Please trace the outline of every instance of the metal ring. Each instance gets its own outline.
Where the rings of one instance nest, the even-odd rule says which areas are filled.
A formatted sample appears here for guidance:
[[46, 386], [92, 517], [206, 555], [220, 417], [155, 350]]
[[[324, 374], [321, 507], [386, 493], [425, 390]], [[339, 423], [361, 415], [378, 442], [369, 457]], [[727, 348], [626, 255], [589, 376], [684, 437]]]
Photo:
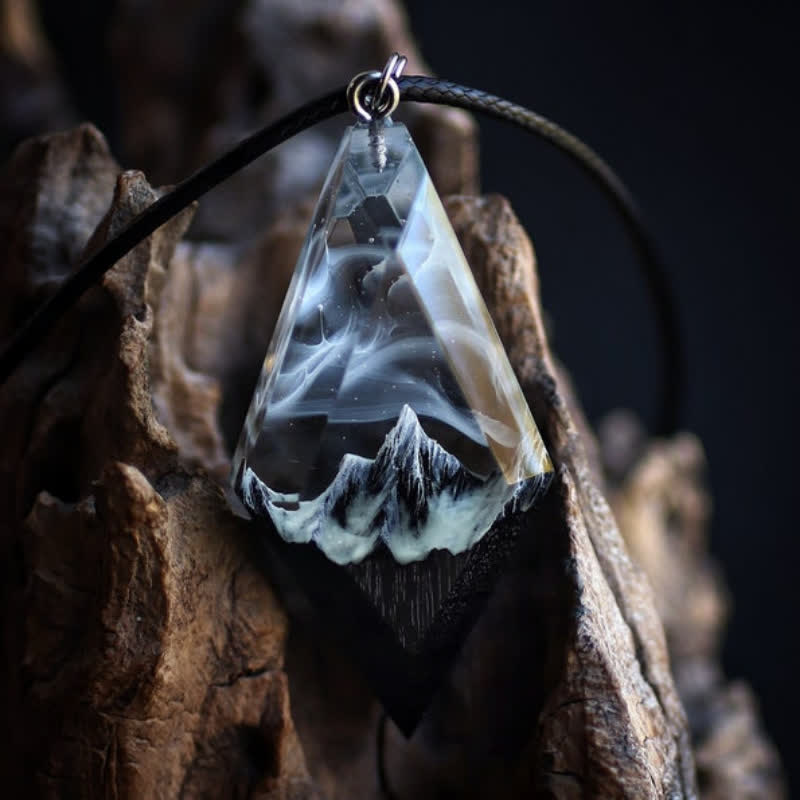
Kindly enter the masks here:
[[400, 94], [399, 87], [394, 79], [390, 79], [387, 85], [390, 96], [381, 103], [377, 102], [377, 92], [362, 96], [364, 91], [369, 87], [377, 84], [381, 77], [381, 72], [372, 71], [358, 74], [350, 83], [347, 94], [349, 103], [352, 110], [361, 120], [368, 122], [386, 117], [394, 111], [399, 104]]
[[[405, 57], [394, 52], [381, 73], [376, 70], [360, 73], [353, 78], [347, 88], [347, 98], [350, 108], [362, 121], [369, 122], [389, 116], [399, 105], [400, 91], [396, 80], [400, 75], [407, 62]], [[375, 90], [365, 95], [364, 90], [375, 85]]]
[[381, 74], [375, 103], [376, 107], [380, 107], [386, 100], [386, 91], [390, 83], [396, 81], [400, 76], [404, 67], [407, 62], [406, 58], [395, 52], [389, 58]]
[[350, 82], [347, 89], [347, 98], [348, 104], [353, 112], [363, 121], [368, 122], [372, 121], [373, 115], [367, 107], [371, 105], [372, 99], [370, 95], [362, 102], [362, 93], [367, 86], [380, 78], [381, 73], [376, 71], [369, 71], [357, 74]]

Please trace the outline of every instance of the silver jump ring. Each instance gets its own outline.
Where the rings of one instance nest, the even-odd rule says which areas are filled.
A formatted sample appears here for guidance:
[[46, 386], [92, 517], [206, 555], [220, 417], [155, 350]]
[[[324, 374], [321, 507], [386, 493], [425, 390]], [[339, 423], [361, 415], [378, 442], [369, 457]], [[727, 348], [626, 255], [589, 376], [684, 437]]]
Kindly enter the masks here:
[[[362, 121], [369, 122], [378, 119], [382, 119], [392, 114], [399, 104], [400, 92], [397, 81], [408, 60], [404, 56], [394, 53], [387, 62], [382, 72], [376, 70], [360, 73], [353, 78], [348, 86], [347, 97], [351, 109]], [[367, 89], [374, 87], [374, 91], [364, 94]]]
[[391, 82], [395, 82], [400, 76], [407, 62], [407, 58], [395, 52], [390, 57], [385, 65], [380, 78], [377, 95], [376, 105], [381, 106], [385, 100], [385, 96], [387, 88]]

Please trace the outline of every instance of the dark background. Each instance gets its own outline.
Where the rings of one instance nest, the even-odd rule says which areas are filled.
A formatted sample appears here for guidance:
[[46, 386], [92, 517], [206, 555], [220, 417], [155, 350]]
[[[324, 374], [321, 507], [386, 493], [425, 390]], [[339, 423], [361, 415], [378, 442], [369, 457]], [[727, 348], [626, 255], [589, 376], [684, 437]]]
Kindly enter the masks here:
[[[700, 435], [709, 457], [708, 477], [715, 502], [711, 549], [722, 564], [735, 603], [724, 655], [727, 673], [750, 682], [762, 703], [766, 727], [778, 745], [793, 783], [800, 783], [794, 757], [800, 701], [793, 680], [800, 664], [795, 638], [798, 547], [794, 509], [798, 419], [796, 294], [798, 191], [798, 18], [789, 3], [743, 5], [678, 2], [598, 2], [524, 3], [511, 0], [411, 1], [407, 6], [424, 55], [437, 74], [508, 97], [549, 116], [586, 140], [614, 166], [639, 198], [669, 268], [685, 340], [688, 385], [682, 426]], [[550, 315], [556, 350], [575, 378], [583, 404], [595, 422], [610, 409], [629, 405], [650, 421], [658, 404], [659, 357], [653, 311], [623, 229], [599, 191], [570, 163], [546, 145], [498, 123], [482, 123], [483, 189], [508, 195], [533, 239], [539, 256], [544, 304]], [[41, 1], [46, 23], [75, 103], [115, 141], [116, 116], [107, 72], [97, 69], [97, 53], [113, 3]]]
[[[715, 502], [711, 548], [721, 563], [735, 603], [723, 657], [728, 675], [749, 680], [761, 702], [766, 726], [777, 744], [794, 785], [800, 784], [795, 757], [800, 702], [794, 681], [800, 665], [797, 642], [797, 540], [798, 344], [796, 277], [798, 262], [798, 163], [798, 17], [789, 3], [597, 2], [522, 3], [511, 0], [466, 0], [456, 3], [410, 1], [411, 25], [432, 68], [439, 75], [507, 97], [548, 116], [585, 139], [619, 172], [638, 198], [669, 267], [687, 352], [688, 388], [682, 425], [702, 438], [709, 461], [708, 477]], [[534, 241], [539, 259], [544, 304], [551, 317], [557, 352], [576, 380], [580, 396], [592, 419], [619, 405], [629, 405], [651, 420], [657, 406], [659, 363], [653, 312], [625, 234], [605, 200], [568, 161], [547, 146], [497, 122], [482, 123], [483, 190], [508, 195]]]

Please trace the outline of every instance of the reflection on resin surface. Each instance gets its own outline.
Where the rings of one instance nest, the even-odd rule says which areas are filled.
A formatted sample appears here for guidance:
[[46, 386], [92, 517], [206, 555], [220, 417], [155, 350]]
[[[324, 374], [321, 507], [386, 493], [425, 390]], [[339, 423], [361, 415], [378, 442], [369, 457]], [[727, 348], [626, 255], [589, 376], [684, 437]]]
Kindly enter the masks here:
[[387, 122], [374, 132], [364, 125], [349, 128], [329, 175], [276, 328], [234, 461], [234, 486], [251, 513], [269, 514], [283, 538], [297, 542], [315, 541], [338, 564], [361, 560], [382, 539], [399, 562], [422, 559], [434, 548], [465, 551], [486, 532], [510, 503], [527, 505], [551, 469], [543, 444], [439, 199], [404, 125]]

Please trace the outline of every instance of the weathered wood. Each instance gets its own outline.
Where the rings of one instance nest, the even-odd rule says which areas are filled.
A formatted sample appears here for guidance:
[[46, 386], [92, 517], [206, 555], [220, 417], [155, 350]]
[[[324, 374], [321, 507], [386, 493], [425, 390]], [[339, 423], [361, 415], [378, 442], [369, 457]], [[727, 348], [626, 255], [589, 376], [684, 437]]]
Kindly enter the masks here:
[[[625, 477], [610, 493], [612, 506], [631, 554], [642, 565], [654, 590], [656, 605], [666, 633], [673, 676], [689, 717], [699, 783], [704, 798], [776, 798], [785, 796], [780, 764], [776, 751], [761, 728], [756, 702], [749, 687], [739, 681], [727, 682], [719, 664], [721, 641], [728, 612], [728, 595], [717, 564], [708, 556], [708, 526], [711, 504], [704, 480], [705, 460], [701, 444], [694, 436], [685, 434], [668, 441], [645, 442], [628, 415], [616, 415], [606, 423], [603, 434], [604, 452], [615, 452], [617, 465], [624, 467]], [[645, 448], [618, 448], [613, 442], [640, 442]]]
[[[234, 440], [311, 213], [301, 199], [325, 167], [335, 128], [317, 140], [313, 167], [290, 155], [245, 175], [204, 204], [195, 242], [183, 241], [192, 212], [172, 221], [122, 261], [84, 298], [0, 391], [0, 557], [3, 565], [1, 703], [6, 730], [13, 732], [0, 750], [0, 785], [9, 797], [379, 797], [375, 770], [378, 705], [331, 630], [322, 630], [290, 577], [266, 560], [251, 527], [231, 512], [222, 492]], [[446, 206], [557, 466], [556, 482], [525, 526], [510, 566], [416, 736], [407, 741], [390, 726], [386, 752], [388, 775], [399, 797], [783, 797], [779, 761], [762, 731], [748, 689], [727, 683], [718, 664], [726, 598], [704, 541], [708, 504], [696, 439], [649, 443], [616, 423], [598, 448], [564, 373], [551, 356], [543, 325], [532, 245], [501, 197], [452, 198]], [[229, 19], [220, 29], [206, 80], [213, 113], [199, 120], [188, 101], [155, 67], [163, 48], [135, 46], [141, 69], [128, 74], [127, 149], [136, 164], [176, 178], [267, 114], [276, 114], [379, 61], [390, 47], [411, 48], [401, 15], [393, 3], [364, 3], [363, 29], [338, 25], [334, 9], [321, 27], [338, 43], [329, 49], [310, 39], [302, 46], [321, 60], [297, 64], [256, 59], [271, 51], [270, 3], [243, 3], [247, 47], [233, 48], [242, 33]], [[101, 135], [90, 126], [26, 142], [0, 177], [0, 343], [80, 260], [158, 195], [139, 172], [121, 172]], [[469, 189], [475, 184], [474, 126], [464, 115], [428, 109], [419, 112], [413, 132], [444, 191]], [[162, 26], [145, 25], [149, 4], [120, 2], [117, 35], [123, 62], [136, 43], [163, 35], [180, 44], [180, 15], [163, 8]], [[309, 31], [319, 5], [294, 3], [293, 30]], [[254, 77], [271, 89], [258, 96], [224, 92]], [[213, 18], [218, 2], [194, 3], [195, 21]], [[192, 66], [177, 47], [176, 75]], [[221, 235], [231, 242], [203, 243], [203, 234]], [[348, 36], [371, 44], [359, 54]]]
[[[219, 399], [208, 378], [191, 371], [183, 361], [175, 309], [159, 313], [168, 297], [165, 268], [192, 212], [175, 219], [119, 263], [98, 288], [91, 291], [2, 390], [0, 412], [5, 437], [1, 455], [5, 632], [8, 645], [3, 663], [6, 722], [15, 735], [2, 757], [11, 796], [207, 796], [210, 784], [223, 785], [229, 795], [280, 796], [289, 786], [313, 794], [288, 710], [287, 682], [282, 666], [286, 619], [250, 554], [241, 521], [229, 513], [220, 488], [205, 475], [186, 471], [198, 448], [213, 467], [217, 442], [208, 402]], [[50, 281], [73, 241], [89, 239], [101, 203], [112, 205], [90, 240], [91, 249], [157, 197], [139, 173], [120, 173], [111, 199], [112, 174], [118, 172], [99, 133], [86, 127], [24, 146], [6, 171], [3, 240], [17, 230], [18, 249], [10, 256], [3, 295], [29, 306], [45, 274]], [[155, 415], [165, 408], [169, 431]]]
[[[226, 470], [227, 449], [217, 423], [222, 389], [239, 378], [221, 355], [235, 346], [254, 358], [270, 320], [257, 318], [263, 297], [245, 292], [261, 255], [269, 251], [280, 284], [305, 228], [297, 214], [284, 219], [245, 255], [230, 247], [178, 244], [191, 216], [187, 211], [124, 259], [76, 308], [4, 388], [0, 400], [5, 439], [2, 460], [7, 652], [3, 670], [8, 722], [19, 734], [5, 756], [21, 787], [55, 795], [94, 786], [122, 797], [147, 796], [157, 785], [165, 796], [215, 796], [218, 787], [270, 796], [314, 796], [314, 779], [332, 796], [374, 792], [374, 702], [351, 667], [332, 652], [336, 641], [296, 618], [287, 670], [303, 747], [295, 736], [284, 668], [285, 619], [240, 522], [228, 509], [217, 482]], [[599, 466], [588, 457], [574, 401], [548, 350], [542, 327], [531, 246], [503, 199], [451, 199], [450, 212], [558, 468], [556, 484], [539, 510], [528, 516], [519, 551], [421, 729], [409, 743], [390, 735], [386, 760], [397, 789], [425, 798], [448, 786], [462, 797], [515, 797], [535, 790], [561, 796], [694, 797], [696, 793], [689, 730], [670, 671], [667, 646], [657, 609], [672, 584], [653, 574], [658, 596], [631, 559], [603, 494]], [[23, 146], [3, 176], [3, 232], [14, 243], [6, 270], [4, 331], [77, 257], [81, 238], [94, 247], [157, 196], [138, 172], [119, 174], [98, 132], [86, 127]], [[701, 739], [701, 763], [717, 793], [743, 772], [779, 797], [776, 761], [753, 723], [733, 749], [760, 759], [728, 759], [723, 724], [743, 706], [719, 678], [698, 699], [716, 709], [717, 733]], [[650, 563], [638, 540], [665, 543], [669, 508], [645, 522], [633, 513], [643, 480], [635, 468], [618, 510], [641, 563]], [[676, 658], [703, 629], [685, 624], [674, 636]], [[701, 580], [680, 587], [718, 596]], [[102, 198], [112, 206], [93, 233]], [[700, 649], [707, 660], [715, 656], [715, 636]], [[232, 296], [242, 303], [235, 312], [220, 300]], [[698, 491], [690, 480], [679, 496]]]

